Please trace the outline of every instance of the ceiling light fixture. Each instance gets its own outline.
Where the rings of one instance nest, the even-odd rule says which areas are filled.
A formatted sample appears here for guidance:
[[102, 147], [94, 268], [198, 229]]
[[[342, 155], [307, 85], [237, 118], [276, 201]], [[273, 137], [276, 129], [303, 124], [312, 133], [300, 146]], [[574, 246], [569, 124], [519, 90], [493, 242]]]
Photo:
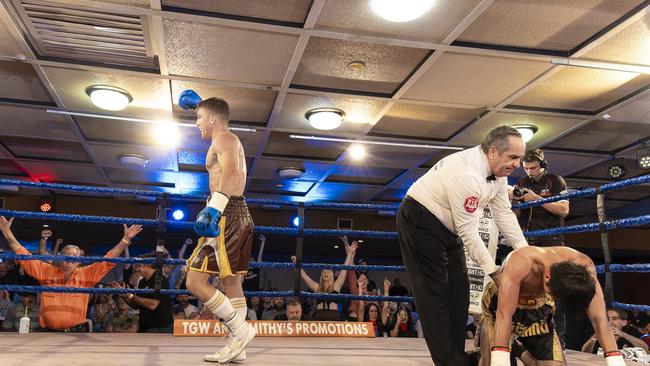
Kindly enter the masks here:
[[359, 144], [353, 144], [349, 147], [348, 151], [350, 158], [353, 160], [359, 161], [364, 159], [366, 155], [366, 151], [365, 147]]
[[312, 127], [321, 130], [331, 130], [339, 127], [345, 117], [344, 111], [334, 108], [317, 108], [306, 112], [305, 117], [310, 123]]
[[643, 74], [650, 74], [650, 67], [648, 66], [628, 64], [622, 64], [605, 62], [584, 60], [564, 58], [562, 59], [552, 59], [551, 62], [553, 64], [567, 66], [571, 66], [595, 69], [624, 72]]
[[141, 168], [145, 168], [149, 161], [145, 156], [137, 154], [122, 154], [117, 157], [120, 163], [125, 166]]
[[393, 22], [406, 22], [414, 20], [420, 17], [432, 8], [436, 0], [369, 0], [370, 7], [374, 13], [387, 20]]
[[294, 179], [299, 178], [305, 173], [304, 169], [295, 167], [285, 167], [278, 169], [277, 173], [281, 178], [288, 179]]
[[609, 176], [614, 179], [618, 179], [622, 178], [626, 175], [627, 171], [627, 170], [622, 159], [615, 159], [610, 163], [608, 167], [608, 171], [607, 171]]
[[636, 154], [637, 166], [641, 169], [647, 170], [650, 169], [650, 151], [647, 146], [646, 143], [642, 143], [640, 147], [636, 149]]
[[86, 88], [86, 93], [90, 98], [92, 103], [99, 108], [112, 111], [119, 111], [125, 109], [133, 99], [129, 92], [123, 89], [117, 87], [105, 85], [93, 85]]
[[360, 72], [364, 70], [366, 66], [366, 63], [362, 61], [351, 61], [347, 66], [347, 68], [351, 71], [356, 72]]
[[414, 148], [435, 149], [458, 150], [462, 150], [465, 148], [451, 146], [439, 145], [417, 144], [388, 142], [380, 141], [358, 140], [338, 138], [322, 137], [318, 136], [298, 135], [291, 135], [288, 137], [295, 139], [301, 139], [322, 141], [335, 142], [352, 143], [374, 145], [388, 146], [403, 147]]
[[155, 127], [155, 139], [157, 144], [165, 147], [174, 148], [178, 146], [180, 138], [180, 134], [176, 123], [167, 121], [169, 122], [159, 122]]
[[530, 125], [513, 125], [512, 127], [516, 129], [522, 136], [524, 143], [528, 143], [532, 138], [533, 136], [537, 131], [538, 130], [536, 126]]

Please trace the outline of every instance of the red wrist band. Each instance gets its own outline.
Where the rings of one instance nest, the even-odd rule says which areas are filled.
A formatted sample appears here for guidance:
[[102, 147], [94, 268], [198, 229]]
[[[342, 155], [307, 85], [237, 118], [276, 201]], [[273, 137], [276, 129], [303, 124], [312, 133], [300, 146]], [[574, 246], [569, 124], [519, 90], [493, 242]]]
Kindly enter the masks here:
[[510, 348], [509, 347], [499, 346], [493, 346], [492, 348], [491, 346], [491, 351], [501, 351], [510, 352]]
[[605, 352], [604, 355], [605, 358], [612, 356], [622, 356], [621, 352], [617, 350], [615, 351], [613, 351]]

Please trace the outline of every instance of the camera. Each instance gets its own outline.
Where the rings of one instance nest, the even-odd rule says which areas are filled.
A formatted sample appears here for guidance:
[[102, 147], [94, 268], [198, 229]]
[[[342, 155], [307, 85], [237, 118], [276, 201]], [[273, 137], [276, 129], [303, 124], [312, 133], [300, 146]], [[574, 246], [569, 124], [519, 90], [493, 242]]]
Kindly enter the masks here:
[[513, 196], [516, 197], [520, 197], [526, 194], [527, 190], [523, 188], [519, 187], [514, 187], [513, 192]]

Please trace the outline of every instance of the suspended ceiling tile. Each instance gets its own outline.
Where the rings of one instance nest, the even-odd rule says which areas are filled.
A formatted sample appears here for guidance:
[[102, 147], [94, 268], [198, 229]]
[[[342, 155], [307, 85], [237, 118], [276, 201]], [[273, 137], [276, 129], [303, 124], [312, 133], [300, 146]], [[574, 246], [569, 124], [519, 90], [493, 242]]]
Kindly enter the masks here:
[[464, 126], [481, 113], [481, 109], [475, 109], [471, 110], [465, 109], [438, 107], [412, 104], [398, 103], [391, 108], [373, 128], [370, 132], [371, 135], [377, 135], [400, 136], [433, 139], [445, 139]]
[[[320, 88], [326, 88], [385, 94], [392, 94], [397, 88], [425, 57], [429, 51], [427, 50], [339, 40], [313, 37], [309, 40], [300, 64], [292, 81], [292, 85], [302, 85]], [[353, 61], [360, 61], [366, 65], [362, 71], [354, 71], [348, 68], [348, 64]]]
[[163, 6], [170, 6], [196, 10], [206, 12], [224, 14], [234, 16], [254, 18], [265, 20], [269, 20], [302, 24], [306, 18], [311, 5], [312, 0], [249, 0], [244, 2], [240, 0], [223, 0], [219, 1], [209, 0], [162, 0]]
[[58, 139], [77, 140], [67, 120], [60, 114], [47, 113], [45, 110], [40, 109], [24, 108], [5, 105], [0, 107], [0, 134], [14, 135], [47, 139]]
[[14, 62], [0, 61], [0, 80], [3, 80], [0, 84], [0, 97], [5, 98], [24, 100], [28, 101], [52, 103], [50, 96], [46, 90], [30, 64]]
[[126, 154], [143, 156], [148, 161], [144, 169], [153, 170], [177, 170], [173, 155], [176, 152], [168, 149], [160, 149], [123, 145], [117, 146], [115, 145], [88, 143], [97, 160], [99, 165], [106, 167], [126, 168], [130, 168], [134, 169], [134, 167], [124, 166], [120, 163], [119, 157]]
[[552, 50], [571, 50], [621, 17], [642, 1], [626, 0], [576, 0], [568, 2], [563, 0], [531, 1], [507, 0], [496, 0], [458, 39], [462, 41]]
[[285, 168], [296, 168], [301, 169], [304, 171], [303, 175], [298, 179], [302, 181], [317, 181], [326, 173], [331, 166], [331, 164], [301, 160], [303, 161], [262, 158], [260, 158], [255, 166], [255, 170], [249, 173], [252, 177], [261, 179], [274, 180], [281, 179], [278, 173], [279, 170]]
[[650, 123], [650, 95], [644, 96], [619, 108], [609, 113], [612, 120], [623, 121], [635, 122], [642, 123]]
[[187, 193], [191, 191], [201, 191], [207, 189], [208, 185], [208, 173], [186, 172], [177, 172], [137, 169], [113, 168], [103, 168], [111, 181], [116, 184], [135, 186], [142, 186], [143, 188], [154, 187], [162, 188], [168, 191], [179, 193]]
[[311, 181], [308, 182], [296, 180], [273, 180], [253, 179], [248, 189], [248, 192], [253, 193], [258, 193], [282, 195], [291, 195], [304, 196], [311, 188], [315, 183]]
[[19, 56], [25, 56], [18, 45], [10, 32], [8, 27], [4, 24], [4, 20], [0, 19], [0, 55], [14, 57]]
[[379, 192], [383, 187], [360, 186], [353, 184], [336, 183], [328, 182], [320, 183], [319, 186], [312, 189], [307, 196], [307, 200], [311, 201], [316, 200], [342, 201], [353, 202], [367, 202], [371, 200], [373, 196]]
[[183, 111], [177, 104], [180, 93], [185, 90], [190, 89], [195, 91], [204, 99], [215, 97], [223, 99], [227, 101], [230, 107], [231, 116], [230, 117], [232, 121], [250, 122], [266, 124], [277, 96], [277, 92], [272, 90], [247, 89], [223, 87], [210, 84], [180, 81], [172, 81], [172, 96], [174, 111], [175, 114], [182, 114], [192, 119], [196, 119], [196, 113], [193, 111]]
[[[425, 159], [432, 153], [433, 149], [423, 148], [406, 147], [364, 144], [358, 145], [365, 150], [365, 156], [360, 159], [356, 159], [354, 155], [348, 150], [342, 158], [344, 164], [355, 166], [371, 166], [404, 169], [416, 164]], [[372, 139], [365, 139], [370, 141]]]
[[405, 94], [405, 98], [412, 99], [485, 106], [492, 106], [496, 105], [537, 77], [550, 67], [548, 63], [534, 61], [445, 53], [431, 66]]
[[390, 182], [390, 187], [400, 187], [403, 189], [407, 189], [416, 181], [426, 173], [429, 169], [414, 169], [405, 172]]
[[82, 145], [78, 142], [41, 139], [23, 137], [1, 136], [0, 140], [4, 146], [12, 152], [17, 158], [29, 158], [49, 160], [62, 160], [76, 162], [91, 162]]
[[0, 175], [7, 176], [27, 176], [27, 174], [20, 169], [12, 160], [8, 159], [1, 159], [0, 157]]
[[481, 120], [465, 130], [459, 135], [453, 139], [454, 143], [465, 145], [477, 145], [481, 143], [489, 131], [494, 128], [501, 125], [527, 124], [535, 126], [539, 129], [527, 144], [527, 148], [532, 148], [582, 122], [584, 120], [578, 119], [573, 119], [539, 115], [497, 112], [483, 120]]
[[341, 154], [348, 144], [344, 143], [312, 140], [296, 139], [291, 139], [287, 133], [276, 132], [272, 132], [264, 151], [264, 155], [302, 158], [320, 160], [335, 160]]
[[589, 150], [612, 151], [635, 142], [644, 137], [650, 135], [650, 124], [641, 124], [635, 123], [619, 122], [608, 120], [596, 120], [570, 133], [549, 145], [552, 147], [577, 148]]
[[436, 163], [445, 157], [454, 153], [458, 151], [452, 150], [438, 150], [436, 151], [438, 152], [434, 151], [432, 156], [427, 162], [423, 163], [420, 167], [421, 169], [425, 169], [427, 170], [434, 166]]
[[341, 164], [343, 165], [338, 165], [326, 180], [327, 182], [350, 183], [382, 185], [386, 184], [398, 175], [404, 171], [405, 169], [380, 167], [373, 167], [365, 165], [353, 165]]
[[[565, 176], [569, 174], [572, 174], [586, 166], [603, 159], [603, 156], [590, 156], [583, 154], [574, 154], [569, 152], [559, 151], [551, 151], [552, 147], [550, 146], [541, 148], [544, 151], [545, 159], [549, 164], [549, 171], [560, 176]], [[525, 173], [522, 168], [514, 172], [513, 175], [524, 176]], [[576, 147], [581, 146], [578, 142], [571, 147]]]
[[341, 134], [357, 134], [367, 127], [384, 107], [387, 102], [375, 100], [358, 98], [315, 97], [315, 96], [296, 94], [288, 94], [275, 124], [273, 128], [285, 128], [298, 131], [302, 131], [313, 133], [320, 132], [311, 126], [305, 116], [306, 112], [312, 109], [328, 107], [342, 109], [345, 113], [345, 118], [340, 127], [334, 130], [327, 132]]
[[405, 196], [408, 188], [390, 188], [380, 192], [373, 197], [373, 201], [394, 202], [400, 202]]
[[275, 86], [279, 86], [282, 82], [298, 40], [298, 36], [209, 25], [169, 19], [164, 19], [165, 41], [169, 72], [172, 74], [251, 83]]
[[650, 75], [639, 75], [634, 73], [591, 69], [576, 67], [564, 67], [559, 72], [542, 81], [521, 97], [512, 103], [516, 105], [577, 110], [582, 111], [596, 111], [634, 92], [647, 85], [650, 80]]
[[421, 41], [440, 42], [455, 29], [479, 2], [475, 0], [449, 1], [437, 1], [432, 9], [420, 17], [412, 21], [401, 23], [388, 21], [375, 14], [371, 9], [367, 1], [333, 0], [327, 0], [324, 5], [318, 18], [316, 29], [357, 34]]
[[[171, 98], [168, 81], [163, 79], [139, 77], [114, 73], [105, 73], [49, 67], [44, 67], [45, 72], [64, 104], [64, 108], [88, 111], [105, 114], [115, 114], [155, 120], [162, 119], [171, 119]], [[108, 85], [118, 87], [128, 91], [133, 98], [132, 102], [122, 111], [114, 112], [103, 110], [93, 105], [85, 90], [90, 85]]]
[[85, 183], [100, 184], [105, 183], [98, 171], [93, 165], [85, 164], [76, 164], [52, 162], [44, 162], [22, 161], [22, 163], [30, 173], [31, 175], [44, 182], [71, 183]]
[[[601, 163], [577, 172], [571, 175], [575, 177], [598, 179], [609, 180], [613, 180], [608, 174], [608, 169], [612, 162], [613, 161], [609, 160]], [[629, 178], [649, 173], [647, 170], [643, 170], [637, 167], [635, 159], [623, 159], [623, 163], [626, 168], [627, 172], [623, 178]]]
[[646, 15], [645, 17], [635, 22], [618, 33], [614, 35], [584, 55], [583, 58], [620, 63], [625, 63], [641, 65], [650, 65], [650, 15]]

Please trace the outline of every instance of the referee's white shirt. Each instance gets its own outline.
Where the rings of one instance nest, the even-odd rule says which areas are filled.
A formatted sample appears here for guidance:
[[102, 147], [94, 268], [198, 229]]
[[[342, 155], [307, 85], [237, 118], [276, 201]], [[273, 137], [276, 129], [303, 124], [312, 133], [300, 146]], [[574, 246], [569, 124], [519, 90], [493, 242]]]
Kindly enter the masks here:
[[507, 190], [507, 177], [493, 178], [486, 156], [480, 146], [452, 154], [442, 159], [423, 176], [416, 181], [406, 193], [411, 197], [428, 209], [449, 230], [460, 237], [463, 243], [467, 247], [470, 258], [480, 265], [487, 274], [496, 271], [496, 266], [479, 234], [478, 228], [480, 215], [486, 206], [490, 208], [493, 220], [507, 240], [515, 249], [528, 245], [519, 226], [516, 215], [512, 212]]

